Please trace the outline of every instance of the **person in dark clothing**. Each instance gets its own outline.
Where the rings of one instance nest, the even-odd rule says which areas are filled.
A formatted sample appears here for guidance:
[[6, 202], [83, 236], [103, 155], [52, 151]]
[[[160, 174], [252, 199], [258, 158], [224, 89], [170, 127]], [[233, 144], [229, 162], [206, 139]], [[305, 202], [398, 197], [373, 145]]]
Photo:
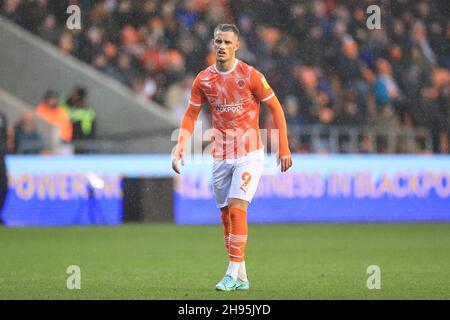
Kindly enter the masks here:
[[23, 112], [18, 121], [14, 127], [14, 154], [41, 154], [46, 148], [45, 143], [43, 139], [38, 131], [35, 126], [34, 113], [30, 110]]
[[0, 224], [3, 224], [3, 219], [2, 221], [1, 213], [3, 209], [8, 189], [8, 185], [7, 170], [5, 158], [7, 151], [7, 132], [8, 130], [6, 117], [4, 113], [0, 111]]
[[[73, 126], [73, 142], [76, 143], [95, 139], [96, 129], [96, 111], [86, 106], [87, 90], [84, 88], [76, 86], [70, 91], [65, 100], [59, 102], [69, 116]], [[82, 154], [89, 153], [89, 149], [86, 149], [83, 145], [79, 146], [75, 145], [75, 152], [78, 154]]]

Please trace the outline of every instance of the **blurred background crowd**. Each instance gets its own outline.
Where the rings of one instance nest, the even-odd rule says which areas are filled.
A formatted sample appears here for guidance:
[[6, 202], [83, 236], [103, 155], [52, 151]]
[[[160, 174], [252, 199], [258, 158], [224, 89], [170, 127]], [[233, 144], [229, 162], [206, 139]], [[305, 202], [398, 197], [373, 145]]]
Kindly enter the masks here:
[[[66, 28], [66, 16], [67, 1], [39, 0], [0, 0], [0, 14], [6, 17], [53, 44], [65, 53], [76, 57], [127, 86], [141, 99], [155, 101], [180, 121], [186, 107], [193, 79], [200, 70], [214, 63], [214, 56], [211, 50], [212, 31], [219, 22], [235, 23], [240, 30], [241, 47], [237, 57], [263, 72], [283, 104], [291, 137], [291, 147], [294, 152], [314, 152], [329, 151], [328, 139], [302, 140], [302, 128], [376, 127], [384, 131], [425, 128], [431, 133], [433, 152], [449, 153], [450, 103], [450, 31], [449, 8], [447, 1], [411, 0], [386, 1], [352, 0], [341, 1], [337, 0], [290, 1], [284, 0], [142, 0], [68, 1], [80, 6], [82, 15], [82, 30], [70, 30]], [[65, 99], [59, 99], [57, 93], [50, 90], [37, 108], [37, 115], [52, 122], [45, 107], [55, 104], [68, 116], [60, 115], [57, 120], [60, 126], [68, 125], [61, 131], [64, 140], [92, 138], [94, 134], [95, 112], [86, 107], [87, 89], [79, 87], [70, 91]], [[381, 7], [381, 29], [369, 30], [366, 25], [367, 16], [366, 9], [371, 3]], [[387, 147], [379, 142], [375, 151], [370, 145], [370, 140], [363, 137], [356, 152], [386, 152]], [[262, 108], [261, 127], [269, 129], [274, 127], [270, 115]]]

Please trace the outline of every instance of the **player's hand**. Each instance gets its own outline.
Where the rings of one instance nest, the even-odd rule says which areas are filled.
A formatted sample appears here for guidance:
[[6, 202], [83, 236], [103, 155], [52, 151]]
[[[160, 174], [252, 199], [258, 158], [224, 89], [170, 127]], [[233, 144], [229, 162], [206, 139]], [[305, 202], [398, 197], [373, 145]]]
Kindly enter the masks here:
[[286, 172], [292, 165], [292, 159], [291, 155], [285, 155], [278, 158], [278, 164], [281, 164], [281, 172]]
[[178, 166], [178, 163], [181, 159], [181, 165], [185, 166], [183, 165], [185, 164], [184, 155], [184, 148], [181, 147], [181, 148], [177, 146], [174, 154], [172, 158], [172, 169], [178, 174], [180, 174], [181, 173]]

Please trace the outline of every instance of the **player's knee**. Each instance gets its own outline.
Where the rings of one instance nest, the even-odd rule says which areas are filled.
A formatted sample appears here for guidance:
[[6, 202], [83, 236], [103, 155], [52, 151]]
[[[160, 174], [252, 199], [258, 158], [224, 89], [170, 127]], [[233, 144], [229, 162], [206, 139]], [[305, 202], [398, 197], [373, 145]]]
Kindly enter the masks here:
[[229, 208], [236, 208], [243, 211], [246, 211], [248, 207], [248, 202], [244, 200], [241, 199], [231, 198], [229, 199], [228, 200], [229, 204]]

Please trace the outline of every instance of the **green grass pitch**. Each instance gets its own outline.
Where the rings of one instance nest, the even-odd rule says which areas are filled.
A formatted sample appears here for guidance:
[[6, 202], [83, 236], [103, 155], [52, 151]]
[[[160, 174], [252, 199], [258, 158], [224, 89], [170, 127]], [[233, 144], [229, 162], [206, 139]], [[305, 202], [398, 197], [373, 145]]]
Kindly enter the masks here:
[[[450, 299], [450, 224], [253, 224], [249, 226], [249, 242], [247, 246], [246, 262], [252, 289], [247, 292], [216, 292], [213, 287], [222, 277], [227, 265], [227, 258], [223, 242], [221, 225], [193, 226], [168, 224], [130, 224], [114, 227], [100, 227], [92, 226], [37, 228], [0, 228], [0, 299]], [[69, 265], [78, 265], [81, 269], [81, 290], [70, 290], [66, 288], [67, 275], [66, 270]], [[378, 265], [381, 269], [381, 290], [369, 290], [365, 284], [369, 276], [366, 272], [369, 265]]]

